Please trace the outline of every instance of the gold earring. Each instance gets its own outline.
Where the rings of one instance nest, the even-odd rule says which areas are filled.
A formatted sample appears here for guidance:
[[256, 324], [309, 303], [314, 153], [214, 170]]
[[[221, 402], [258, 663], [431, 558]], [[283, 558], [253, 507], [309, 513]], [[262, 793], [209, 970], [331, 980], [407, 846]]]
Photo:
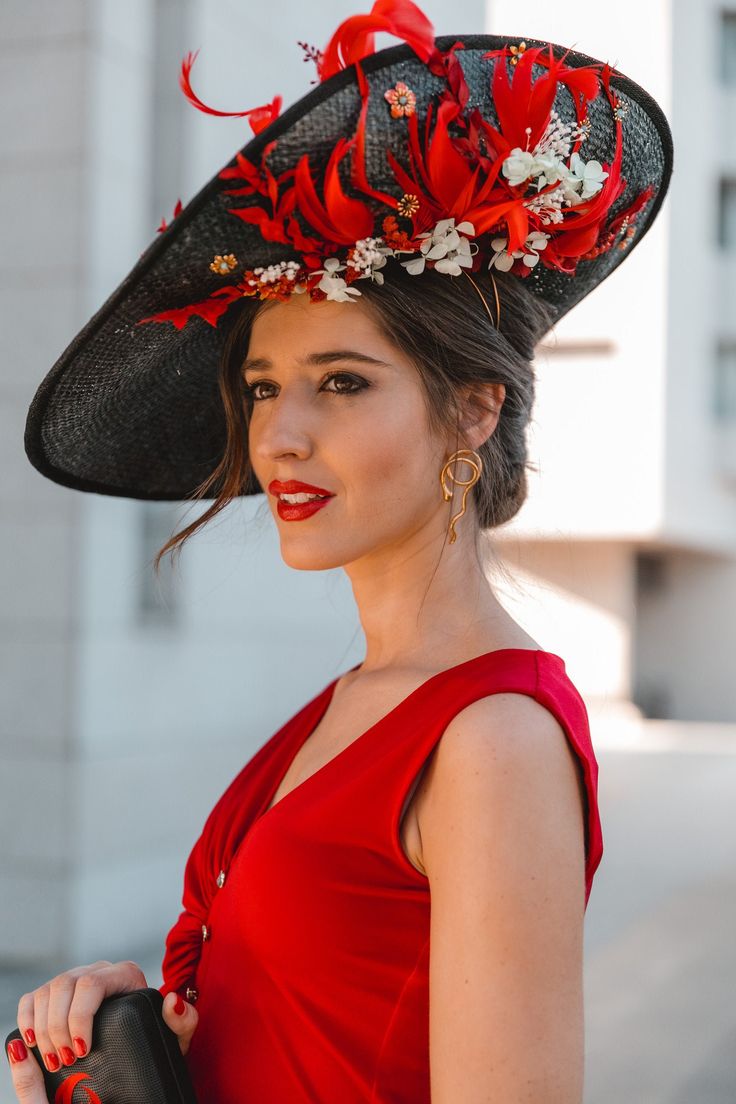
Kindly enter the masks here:
[[[440, 477], [444, 500], [449, 502], [453, 496], [453, 490], [446, 485], [448, 478], [457, 485], [463, 487], [462, 503], [460, 511], [452, 517], [449, 525], [450, 543], [454, 543], [457, 538], [455, 523], [465, 512], [467, 495], [470, 489], [479, 479], [483, 469], [482, 458], [475, 450], [461, 449], [452, 454], [448, 459], [442, 469]], [[449, 469], [450, 465], [458, 462], [466, 463], [474, 470], [469, 480], [465, 481], [457, 478]]]

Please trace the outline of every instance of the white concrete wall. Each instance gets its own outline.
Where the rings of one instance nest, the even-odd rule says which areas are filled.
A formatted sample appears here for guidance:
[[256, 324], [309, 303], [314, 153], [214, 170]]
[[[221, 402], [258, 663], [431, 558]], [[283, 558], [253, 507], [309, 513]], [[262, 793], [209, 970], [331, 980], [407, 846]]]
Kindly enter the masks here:
[[[671, 201], [672, 219], [681, 230], [675, 237], [669, 280], [668, 349], [668, 382], [666, 395], [667, 445], [666, 536], [681, 546], [736, 555], [736, 469], [727, 474], [719, 462], [719, 433], [722, 427], [731, 439], [731, 455], [736, 437], [736, 420], [728, 428], [717, 425], [713, 413], [713, 386], [717, 344], [720, 338], [736, 338], [736, 250], [726, 253], [719, 248], [717, 237], [718, 190], [721, 175], [736, 176], [736, 92], [721, 87], [719, 30], [721, 10], [730, 6], [718, 0], [703, 0], [695, 6], [686, 0], [673, 0], [673, 124], [676, 164]], [[732, 617], [736, 616], [736, 590], [732, 589], [727, 599]]]
[[[724, 254], [717, 246], [717, 205], [719, 176], [736, 172], [733, 136], [736, 94], [720, 85], [718, 1], [659, 0], [646, 6], [627, 0], [616, 6], [616, 19], [604, 19], [596, 6], [531, 0], [521, 8], [509, 0], [489, 0], [488, 29], [509, 35], [548, 38], [611, 62], [645, 87], [661, 105], [672, 126], [676, 158], [669, 195], [653, 229], [620, 268], [555, 328], [556, 341], [537, 358], [538, 397], [530, 438], [531, 459], [539, 469], [530, 479], [530, 497], [520, 513], [496, 538], [502, 549], [527, 539], [569, 542], [571, 558], [576, 542], [600, 541], [632, 552], [613, 556], [621, 572], [617, 588], [627, 593], [635, 575], [636, 550], [663, 556], [668, 586], [658, 595], [633, 591], [620, 648], [609, 655], [612, 682], [630, 686], [635, 698], [657, 703], [666, 718], [736, 720], [736, 696], [730, 671], [736, 608], [736, 422], [718, 424], [713, 413], [714, 370], [718, 341], [736, 338], [736, 254]], [[591, 603], [567, 646], [572, 657], [586, 641], [593, 655], [607, 652], [611, 561], [602, 543], [591, 565]], [[571, 355], [566, 343], [601, 343], [600, 355]], [[559, 580], [558, 600], [565, 604], [578, 582], [571, 576]], [[592, 698], [598, 697], [585, 669], [579, 685]]]
[[74, 865], [74, 808], [69, 806], [67, 788], [72, 782], [78, 656], [70, 644], [79, 623], [76, 572], [80, 502], [74, 494], [43, 479], [28, 463], [23, 450], [25, 414], [35, 386], [83, 320], [84, 128], [80, 122], [84, 107], [87, 48], [84, 5], [76, 0], [29, 5], [18, 0], [7, 0], [0, 10], [0, 207], [3, 222], [0, 255], [0, 328], [3, 344], [3, 367], [0, 388], [0, 704], [0, 956], [14, 958], [62, 951], [68, 936], [68, 888]]
[[622, 542], [534, 541], [519, 539], [496, 544], [501, 560], [501, 569], [491, 573], [495, 591], [504, 606], [545, 650], [558, 654], [564, 659], [568, 674], [584, 695], [590, 714], [603, 721], [623, 717], [638, 717], [639, 713], [631, 703], [631, 628], [635, 615], [635, 576], [633, 550]]
[[[6, 352], [0, 427], [2, 533], [0, 586], [0, 961], [55, 964], [163, 950], [163, 937], [179, 911], [183, 863], [213, 802], [248, 758], [306, 699], [362, 656], [362, 636], [348, 585], [340, 572], [300, 573], [283, 566], [270, 517], [261, 521], [263, 498], [239, 503], [186, 546], [178, 573], [161, 581], [168, 606], [143, 617], [139, 601], [150, 580], [151, 558], [167, 534], [194, 515], [177, 505], [160, 504], [161, 536], [154, 546], [143, 542], [144, 504], [64, 489], [36, 474], [22, 451], [22, 428], [33, 391], [67, 343], [130, 268], [178, 197], [187, 201], [251, 136], [247, 121], [204, 118], [176, 90], [180, 56], [201, 47], [194, 80], [205, 101], [238, 110], [284, 93], [285, 105], [309, 88], [313, 72], [295, 43], [300, 37], [321, 46], [340, 20], [356, 10], [348, 0], [306, 6], [294, 0], [280, 3], [276, 21], [271, 10], [226, 0], [134, 0], [123, 7], [106, 0], [7, 1], [0, 9], [0, 196], [4, 218], [0, 254], [0, 315]], [[434, 1], [424, 5], [441, 33], [455, 29], [457, 16]], [[466, 29], [482, 25], [482, 0], [466, 0], [459, 6]], [[156, 25], [168, 31], [157, 45]]]
[[[659, 533], [663, 523], [666, 360], [665, 347], [668, 213], [666, 204], [654, 226], [623, 264], [557, 325], [537, 359], [538, 396], [530, 436], [531, 458], [540, 471], [530, 479], [529, 499], [507, 529], [514, 537], [561, 539], [631, 540]], [[525, 36], [550, 40], [612, 63], [651, 92], [668, 115], [671, 102], [669, 0], [658, 0], [645, 6], [626, 0], [616, 6], [616, 19], [606, 19], [597, 5], [529, 0], [522, 6], [510, 0], [488, 0], [487, 30], [516, 39]], [[599, 343], [605, 350], [597, 354], [572, 354], [563, 350], [576, 343]]]
[[734, 656], [736, 652], [736, 619], [733, 614], [736, 592], [736, 566], [732, 558], [686, 551], [665, 555], [659, 585], [639, 597], [635, 651], [638, 683], [646, 693], [661, 698], [660, 716], [686, 721], [733, 722], [736, 715], [734, 699]]

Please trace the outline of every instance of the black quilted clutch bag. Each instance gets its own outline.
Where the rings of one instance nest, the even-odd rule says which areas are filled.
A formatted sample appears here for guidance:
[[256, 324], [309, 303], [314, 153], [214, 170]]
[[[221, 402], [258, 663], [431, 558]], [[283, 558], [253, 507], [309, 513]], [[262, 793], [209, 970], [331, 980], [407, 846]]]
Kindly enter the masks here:
[[[53, 1104], [72, 1104], [72, 1100], [83, 1100], [89, 1104], [197, 1104], [187, 1067], [176, 1037], [163, 1020], [162, 1012], [163, 996], [157, 989], [143, 988], [130, 993], [112, 996], [103, 1001], [94, 1017], [91, 1049], [87, 1055], [53, 1073], [46, 1070], [37, 1047], [30, 1048], [43, 1072], [47, 1097]], [[22, 1037], [17, 1028], [7, 1036], [6, 1043]]]

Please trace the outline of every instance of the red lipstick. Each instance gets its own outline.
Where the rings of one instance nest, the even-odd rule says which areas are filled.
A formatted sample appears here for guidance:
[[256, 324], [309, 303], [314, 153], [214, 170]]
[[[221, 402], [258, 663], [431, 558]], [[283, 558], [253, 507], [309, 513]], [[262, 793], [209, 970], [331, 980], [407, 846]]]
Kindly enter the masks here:
[[292, 521], [303, 520], [311, 516], [327, 504], [334, 494], [322, 488], [295, 480], [282, 481], [274, 480], [268, 486], [268, 492], [276, 496], [282, 493], [291, 494], [303, 493], [318, 494], [324, 497], [301, 503], [290, 503], [278, 498], [277, 509], [279, 517], [283, 520]]
[[301, 492], [314, 493], [327, 496], [331, 496], [332, 492], [319, 487], [291, 479], [286, 481], [273, 480], [268, 486], [268, 491], [273, 494], [285, 493], [292, 494]]

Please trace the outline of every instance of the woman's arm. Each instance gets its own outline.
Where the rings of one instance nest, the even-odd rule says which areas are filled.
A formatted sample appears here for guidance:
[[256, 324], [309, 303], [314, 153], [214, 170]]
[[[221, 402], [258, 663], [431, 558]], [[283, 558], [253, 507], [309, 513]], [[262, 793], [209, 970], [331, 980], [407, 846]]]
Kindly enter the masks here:
[[512, 693], [490, 695], [460, 712], [446, 730], [429, 765], [419, 816], [423, 859], [431, 894], [430, 968], [430, 1070], [432, 1104], [581, 1104], [584, 1062], [583, 980], [584, 854], [583, 790], [575, 755], [555, 717], [532, 697]]

